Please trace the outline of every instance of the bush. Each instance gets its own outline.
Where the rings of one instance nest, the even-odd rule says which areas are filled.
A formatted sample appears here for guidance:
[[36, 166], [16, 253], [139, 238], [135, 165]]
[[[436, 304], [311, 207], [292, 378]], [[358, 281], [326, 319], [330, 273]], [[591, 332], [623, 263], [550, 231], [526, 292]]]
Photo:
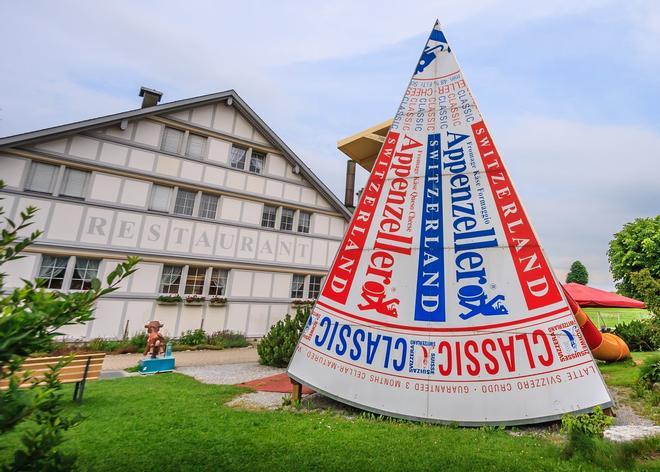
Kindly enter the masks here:
[[249, 345], [244, 335], [240, 333], [234, 332], [227, 330], [222, 331], [218, 331], [211, 334], [208, 338], [208, 343], [214, 346], [217, 346], [223, 348], [228, 348], [245, 347]]
[[308, 306], [303, 309], [298, 308], [296, 314], [293, 318], [287, 314], [284, 319], [277, 322], [270, 330], [264, 338], [258, 343], [257, 348], [260, 364], [278, 367], [286, 367], [292, 356], [303, 329], [310, 315], [310, 310]]
[[207, 337], [205, 331], [202, 329], [198, 329], [194, 330], [189, 330], [184, 332], [176, 341], [177, 344], [192, 346], [196, 346], [198, 345], [207, 343]]
[[653, 458], [657, 453], [660, 442], [660, 438], [654, 437], [622, 443], [613, 442], [577, 431], [573, 431], [569, 436], [568, 441], [561, 452], [564, 459], [569, 459], [575, 456], [580, 457], [601, 470], [633, 470], [637, 461], [647, 458]]
[[591, 413], [575, 415], [569, 414], [563, 415], [561, 425], [561, 432], [567, 434], [578, 433], [589, 436], [596, 437], [603, 437], [604, 430], [613, 423], [614, 419], [612, 417], [605, 415], [600, 407], [595, 407]]
[[628, 323], [615, 325], [614, 333], [626, 342], [631, 351], [652, 351], [660, 348], [660, 328], [656, 320], [635, 320]]
[[639, 382], [643, 387], [648, 389], [652, 389], [654, 384], [660, 383], [660, 355], [647, 358], [640, 368], [639, 375]]
[[147, 344], [148, 335], [145, 331], [135, 333], [128, 341], [128, 345], [129, 344], [140, 350], [144, 350]]

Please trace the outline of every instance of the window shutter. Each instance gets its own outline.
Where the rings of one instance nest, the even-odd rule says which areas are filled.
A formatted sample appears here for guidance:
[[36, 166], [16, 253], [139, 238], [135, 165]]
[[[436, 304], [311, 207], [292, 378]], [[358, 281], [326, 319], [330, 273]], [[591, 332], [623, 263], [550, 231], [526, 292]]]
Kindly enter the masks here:
[[170, 197], [172, 188], [158, 185], [154, 185], [152, 188], [151, 202], [150, 209], [155, 211], [168, 212], [169, 210]]
[[186, 155], [190, 157], [198, 159], [202, 159], [203, 157], [206, 140], [206, 138], [198, 135], [190, 134], [188, 138]]
[[26, 185], [26, 189], [38, 192], [43, 192], [48, 193], [52, 192], [52, 188], [58, 167], [53, 165], [35, 162], [31, 162], [30, 171]]
[[83, 198], [84, 194], [86, 181], [89, 174], [88, 172], [82, 171], [75, 169], [70, 169], [66, 168], [62, 184], [62, 189], [60, 193], [62, 195], [72, 197]]
[[184, 135], [184, 132], [176, 129], [166, 127], [164, 131], [163, 140], [161, 145], [161, 149], [165, 151], [175, 153], [179, 153], [180, 145]]

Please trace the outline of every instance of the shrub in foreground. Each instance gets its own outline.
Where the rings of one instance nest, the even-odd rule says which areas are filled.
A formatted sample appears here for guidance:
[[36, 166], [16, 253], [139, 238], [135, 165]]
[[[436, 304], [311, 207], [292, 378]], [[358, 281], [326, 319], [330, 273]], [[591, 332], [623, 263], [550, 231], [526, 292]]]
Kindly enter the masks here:
[[628, 323], [618, 324], [615, 326], [614, 333], [626, 342], [631, 351], [652, 351], [660, 348], [660, 327], [658, 321], [652, 320], [633, 320]]
[[195, 346], [207, 343], [207, 337], [205, 331], [202, 329], [197, 329], [195, 330], [188, 330], [181, 334], [177, 340], [176, 338], [176, 343], [179, 344], [191, 346]]
[[298, 308], [294, 317], [287, 314], [284, 319], [279, 321], [273, 325], [265, 337], [258, 343], [257, 348], [260, 363], [264, 365], [268, 365], [276, 367], [286, 367], [293, 355], [297, 343], [304, 327], [310, 315], [310, 310], [308, 306], [304, 308]]
[[[59, 376], [62, 369], [70, 362], [72, 358], [63, 359], [43, 373], [45, 382], [30, 382], [30, 373], [21, 373], [21, 368], [27, 356], [54, 349], [54, 340], [63, 335], [59, 330], [68, 325], [83, 324], [93, 319], [94, 304], [100, 298], [115, 291], [124, 279], [134, 273], [139, 259], [133, 256], [117, 266], [106, 278], [106, 286], [97, 278], [92, 279], [88, 290], [66, 293], [45, 289], [43, 279], [32, 282], [24, 280], [21, 286], [11, 289], [5, 287], [5, 264], [25, 257], [22, 252], [39, 238], [41, 231], [34, 231], [26, 237], [20, 236], [30, 226], [37, 211], [36, 207], [29, 207], [21, 212], [16, 221], [4, 217], [0, 234], [0, 380], [7, 381], [8, 385], [0, 391], [0, 435], [19, 430], [21, 436], [20, 445], [9, 456], [9, 463], [0, 464], [0, 469], [10, 471], [70, 471], [76, 469], [76, 454], [60, 449], [66, 431], [76, 426], [83, 419], [78, 415], [68, 415], [64, 413], [64, 403]], [[20, 388], [22, 384], [30, 383], [30, 387]], [[0, 205], [0, 217], [5, 213]], [[0, 190], [5, 186], [0, 179]], [[6, 445], [3, 437], [0, 446]]]
[[592, 412], [578, 415], [567, 414], [562, 417], [561, 428], [561, 432], [567, 434], [576, 432], [596, 437], [602, 437], [606, 428], [612, 424], [614, 420], [612, 417], [605, 415], [603, 411], [600, 407], [596, 407]]
[[208, 344], [223, 348], [230, 348], [245, 347], [250, 345], [243, 334], [227, 330], [222, 331], [217, 331], [208, 336]]
[[640, 367], [639, 376], [639, 383], [644, 387], [648, 389], [652, 389], [655, 384], [660, 384], [660, 355], [658, 355], [647, 358]]

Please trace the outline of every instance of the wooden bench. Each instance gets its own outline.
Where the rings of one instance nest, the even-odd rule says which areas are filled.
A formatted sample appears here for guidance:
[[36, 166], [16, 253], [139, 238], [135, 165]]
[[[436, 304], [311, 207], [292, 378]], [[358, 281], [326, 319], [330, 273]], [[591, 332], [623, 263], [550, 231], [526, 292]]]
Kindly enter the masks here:
[[[103, 363], [106, 353], [92, 353], [90, 354], [76, 354], [71, 361], [60, 370], [58, 376], [59, 380], [62, 384], [71, 383], [76, 383], [73, 396], [73, 401], [82, 402], [85, 385], [87, 381], [99, 379]], [[50, 367], [55, 365], [68, 356], [58, 356], [54, 357], [26, 358], [21, 367], [16, 373], [20, 378], [27, 370], [30, 374], [30, 378], [19, 386], [23, 388], [32, 386], [35, 382], [39, 384], [43, 383], [44, 373], [48, 372]], [[9, 384], [9, 378], [0, 381], [0, 389], [7, 389]]]

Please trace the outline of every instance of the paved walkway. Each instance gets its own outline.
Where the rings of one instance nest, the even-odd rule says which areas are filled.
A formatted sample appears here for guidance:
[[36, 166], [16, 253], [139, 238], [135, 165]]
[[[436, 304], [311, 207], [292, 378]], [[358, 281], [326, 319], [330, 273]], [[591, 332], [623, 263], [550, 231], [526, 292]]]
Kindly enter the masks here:
[[[250, 346], [245, 348], [239, 348], [220, 350], [188, 351], [184, 351], [174, 352], [173, 354], [176, 359], [176, 368], [184, 367], [228, 364], [251, 363], [259, 362], [256, 347]], [[103, 365], [103, 371], [111, 371], [122, 370], [137, 365], [138, 361], [143, 358], [142, 354], [123, 354], [119, 355], [106, 355]]]

